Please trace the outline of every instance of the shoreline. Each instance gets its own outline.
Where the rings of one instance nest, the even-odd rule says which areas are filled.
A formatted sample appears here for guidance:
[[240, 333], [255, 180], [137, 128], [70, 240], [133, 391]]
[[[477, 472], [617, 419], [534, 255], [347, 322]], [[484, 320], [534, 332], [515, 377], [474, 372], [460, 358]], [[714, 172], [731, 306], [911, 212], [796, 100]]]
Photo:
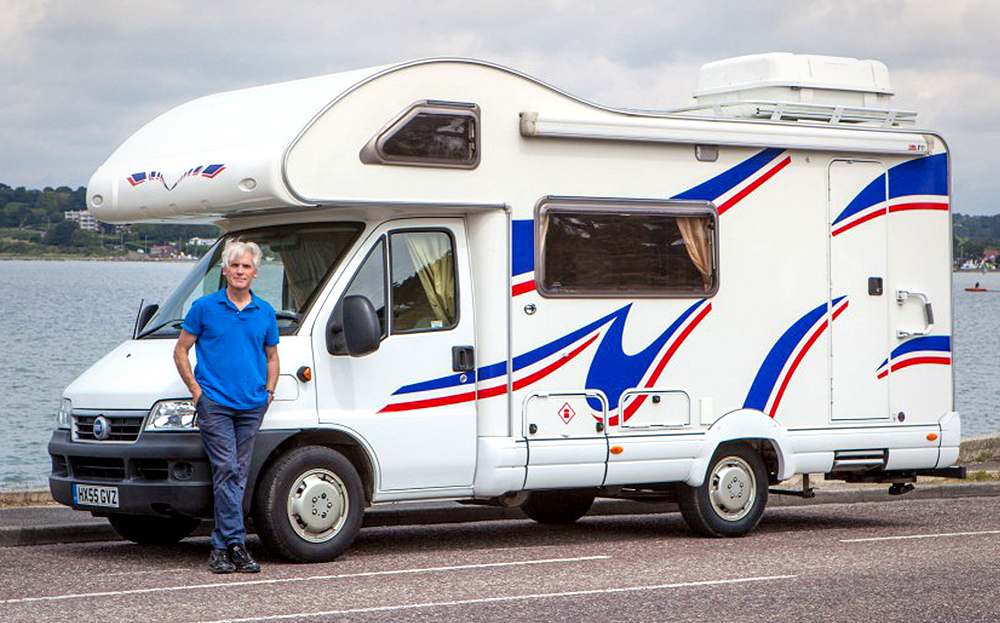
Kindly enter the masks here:
[[124, 263], [129, 262], [152, 263], [193, 263], [198, 261], [198, 258], [184, 259], [165, 259], [122, 257], [103, 257], [60, 255], [32, 256], [6, 255], [0, 255], [0, 262], [7, 261], [40, 261], [44, 262], [67, 261], [104, 262], [113, 262]]

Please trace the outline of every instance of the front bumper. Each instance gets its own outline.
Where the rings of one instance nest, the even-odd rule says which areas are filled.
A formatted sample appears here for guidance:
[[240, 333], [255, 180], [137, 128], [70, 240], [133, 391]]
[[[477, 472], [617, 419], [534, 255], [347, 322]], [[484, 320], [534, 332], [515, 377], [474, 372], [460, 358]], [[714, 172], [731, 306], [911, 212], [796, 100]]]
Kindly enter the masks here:
[[[69, 430], [55, 430], [47, 448], [53, 463], [48, 485], [53, 499], [62, 504], [101, 515], [113, 513], [147, 515], [183, 515], [208, 519], [213, 517], [213, 490], [210, 464], [204, 452], [199, 432], [143, 432], [135, 443], [84, 443], [71, 441]], [[299, 431], [293, 430], [259, 431], [255, 444], [244, 501], [244, 512], [249, 512], [254, 484], [266, 460], [280, 444]], [[118, 508], [108, 508], [83, 505], [74, 503], [73, 483], [118, 487]]]
[[[176, 514], [206, 518], [212, 517], [212, 487], [211, 470], [198, 432], [143, 433], [137, 442], [129, 444], [72, 442], [68, 430], [56, 430], [47, 447], [53, 463], [48, 485], [54, 500], [80, 510], [88, 510], [98, 514], [108, 513], [169, 515]], [[74, 504], [73, 483], [114, 486], [119, 489], [119, 508], [111, 509]]]

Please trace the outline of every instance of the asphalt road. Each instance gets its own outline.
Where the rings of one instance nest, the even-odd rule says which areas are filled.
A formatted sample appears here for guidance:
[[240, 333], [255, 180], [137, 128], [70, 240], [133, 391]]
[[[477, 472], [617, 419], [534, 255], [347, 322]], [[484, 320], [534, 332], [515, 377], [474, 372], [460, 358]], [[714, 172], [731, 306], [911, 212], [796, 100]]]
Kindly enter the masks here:
[[811, 621], [1000, 622], [1000, 499], [977, 497], [768, 509], [756, 533], [741, 539], [703, 539], [690, 535], [678, 514], [589, 517], [568, 528], [543, 527], [526, 520], [364, 529], [352, 550], [336, 562], [293, 566], [268, 556], [253, 538], [249, 544], [264, 566], [262, 574], [214, 576], [205, 569], [209, 543], [205, 537], [189, 539], [174, 547], [144, 548], [122, 542], [87, 543], [0, 548], [0, 622], [73, 621], [213, 622], [218, 621], [547, 621], [629, 622], [636, 621]]

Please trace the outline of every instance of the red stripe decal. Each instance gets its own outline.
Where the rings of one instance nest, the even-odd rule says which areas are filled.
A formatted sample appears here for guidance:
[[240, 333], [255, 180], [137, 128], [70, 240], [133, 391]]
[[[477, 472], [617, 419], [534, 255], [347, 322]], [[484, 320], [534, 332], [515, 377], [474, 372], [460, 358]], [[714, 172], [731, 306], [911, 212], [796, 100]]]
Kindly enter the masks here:
[[442, 406], [452, 404], [470, 401], [475, 397], [476, 392], [467, 392], [465, 393], [447, 396], [430, 399], [391, 404], [386, 406], [379, 411], [378, 413], [402, 411]]
[[[808, 340], [793, 361], [777, 393], [769, 415], [773, 418], [775, 415], [786, 388], [797, 367], [807, 352], [827, 327], [828, 321], [824, 319], [819, 328]], [[833, 312], [832, 320], [834, 320], [849, 306], [849, 301], [841, 307]]]
[[530, 280], [525, 282], [513, 285], [512, 288], [512, 296], [517, 296], [521, 294], [535, 290], [535, 280]]
[[[895, 372], [896, 371], [913, 365], [924, 364], [931, 364], [950, 365], [951, 361], [950, 357], [934, 357], [927, 356], [923, 357], [916, 357], [895, 363], [891, 367], [891, 371]], [[883, 370], [878, 376], [880, 379], [885, 377], [889, 374], [887, 370]]]
[[[398, 403], [388, 405], [381, 409], [378, 413], [402, 411], [435, 407], [470, 401], [475, 397], [482, 398], [492, 397], [506, 393], [506, 384], [494, 387], [488, 388], [474, 392], [468, 392], [460, 394], [429, 399]], [[516, 391], [552, 373], [570, 361], [596, 340], [601, 334], [596, 334], [566, 355], [534, 373], [514, 382], [513, 387]]]
[[752, 192], [761, 185], [790, 163], [791, 158], [788, 156], [773, 168], [748, 185], [728, 200], [718, 207], [718, 214], [721, 215]]
[[913, 210], [933, 210], [948, 211], [949, 207], [949, 203], [931, 202], [914, 202], [912, 203], [903, 203], [890, 206], [889, 212], [895, 212]]
[[[645, 388], [651, 388], [658, 379], [660, 375], [672, 356], [693, 330], [704, 318], [713, 309], [710, 302], [691, 322], [679, 335], [672, 345], [668, 348], [645, 384]], [[643, 403], [648, 395], [642, 394], [633, 400], [625, 409], [623, 413], [624, 421], [627, 421]], [[617, 425], [617, 416], [613, 416], [609, 421], [609, 425]]]
[[833, 231], [831, 235], [835, 236], [856, 226], [868, 221], [886, 214], [886, 208], [883, 208], [869, 214], [864, 217], [849, 223]]
[[598, 338], [600, 334], [596, 334], [588, 340], [572, 351], [566, 356], [558, 359], [554, 362], [530, 375], [518, 380], [513, 383], [513, 390], [516, 391], [541, 379], [547, 376], [567, 363], [581, 352]]

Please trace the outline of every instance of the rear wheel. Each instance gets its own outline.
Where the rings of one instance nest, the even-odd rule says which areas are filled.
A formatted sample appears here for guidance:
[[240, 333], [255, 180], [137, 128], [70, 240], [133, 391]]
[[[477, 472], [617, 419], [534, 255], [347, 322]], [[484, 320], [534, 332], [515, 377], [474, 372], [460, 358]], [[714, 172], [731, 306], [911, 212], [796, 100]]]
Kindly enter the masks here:
[[312, 562], [332, 560], [348, 549], [360, 529], [364, 506], [364, 495], [361, 481], [354, 466], [339, 452], [323, 446], [309, 446], [294, 449], [282, 456], [268, 468], [256, 489], [253, 519], [259, 536], [267, 548], [277, 555], [295, 562]]
[[183, 516], [168, 517], [120, 514], [108, 515], [108, 520], [114, 530], [123, 538], [138, 544], [150, 546], [159, 545], [172, 545], [189, 536], [200, 524], [200, 519]]
[[728, 443], [719, 447], [709, 465], [704, 483], [697, 488], [679, 484], [677, 493], [679, 507], [686, 522], [693, 531], [704, 536], [719, 537], [743, 536], [751, 531], [759, 522], [767, 502], [767, 474], [764, 462], [760, 455], [748, 445], [741, 443]]
[[591, 507], [596, 496], [596, 491], [591, 489], [573, 490], [537, 491], [529, 493], [526, 502], [521, 506], [521, 510], [531, 519], [541, 524], [569, 524], [575, 522], [586, 514]]

